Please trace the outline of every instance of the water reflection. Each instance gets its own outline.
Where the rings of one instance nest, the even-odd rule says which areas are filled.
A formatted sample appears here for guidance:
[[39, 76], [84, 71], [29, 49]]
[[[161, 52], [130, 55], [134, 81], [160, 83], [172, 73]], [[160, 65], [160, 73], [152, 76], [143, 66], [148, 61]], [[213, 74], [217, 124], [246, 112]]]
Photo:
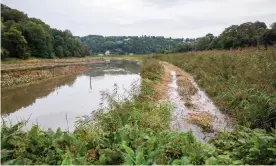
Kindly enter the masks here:
[[131, 89], [131, 85], [133, 81], [140, 82], [139, 67], [135, 62], [119, 61], [112, 61], [107, 64], [94, 64], [90, 66], [90, 70], [81, 74], [60, 79], [57, 79], [43, 82], [43, 83], [15, 89], [7, 91], [1, 93], [2, 96], [1, 101], [1, 109], [3, 117], [9, 118], [14, 123], [22, 119], [27, 119], [30, 117], [27, 127], [28, 128], [33, 124], [39, 124], [43, 129], [51, 128], [55, 129], [60, 126], [63, 130], [67, 128], [66, 115], [68, 120], [70, 130], [74, 130], [74, 122], [76, 117], [79, 116], [87, 115], [95, 109], [99, 108], [99, 104], [101, 103], [101, 91], [112, 91], [115, 83], [119, 89], [119, 95]]
[[1, 93], [1, 114], [3, 115], [15, 112], [21, 108], [23, 108], [33, 104], [36, 100], [48, 95], [52, 92], [56, 91], [58, 95], [58, 89], [57, 87], [65, 86], [69, 86], [73, 85], [75, 80], [76, 80], [76, 76], [71, 76], [69, 77], [64, 78], [49, 80], [42, 83], [44, 84], [35, 84], [30, 86], [19, 88], [14, 89], [2, 92]]

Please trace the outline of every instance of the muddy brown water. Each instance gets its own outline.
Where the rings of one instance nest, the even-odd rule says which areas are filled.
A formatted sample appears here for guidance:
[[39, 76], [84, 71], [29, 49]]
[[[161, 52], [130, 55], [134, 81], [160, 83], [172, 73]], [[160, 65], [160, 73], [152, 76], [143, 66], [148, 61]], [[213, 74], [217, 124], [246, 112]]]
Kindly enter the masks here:
[[105, 63], [96, 63], [89, 65], [89, 70], [80, 74], [69, 76], [63, 78], [44, 81], [43, 83], [35, 84], [25, 87], [23, 87], [1, 92], [1, 115], [3, 119], [14, 124], [22, 120], [29, 120], [25, 127], [28, 129], [34, 124], [38, 124], [41, 128], [46, 129], [50, 128], [53, 129], [61, 128], [63, 130], [74, 130], [77, 117], [89, 117], [92, 111], [100, 108], [103, 102], [102, 97], [102, 92], [109, 92], [111, 93], [116, 89], [121, 98], [131, 98], [133, 86], [134, 84], [139, 87], [141, 79], [139, 74], [140, 68], [136, 62], [124, 61], [114, 61], [116, 60]]

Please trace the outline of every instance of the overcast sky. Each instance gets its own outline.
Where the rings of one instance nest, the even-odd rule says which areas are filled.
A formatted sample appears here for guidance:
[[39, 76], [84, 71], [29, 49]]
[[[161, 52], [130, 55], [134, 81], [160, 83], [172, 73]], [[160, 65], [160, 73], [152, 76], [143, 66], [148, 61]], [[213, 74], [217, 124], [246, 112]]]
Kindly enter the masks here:
[[126, 35], [130, 36], [137, 35], [150, 35], [172, 37], [199, 37], [208, 33], [219, 34], [227, 27], [234, 24], [238, 24], [249, 21], [262, 21], [269, 25], [273, 22], [276, 22], [276, 0], [2, 0], [2, 3], [27, 13], [29, 17], [35, 17], [40, 19], [54, 28], [61, 29], [69, 29], [75, 35], [82, 36], [90, 34], [109, 36], [119, 36]]

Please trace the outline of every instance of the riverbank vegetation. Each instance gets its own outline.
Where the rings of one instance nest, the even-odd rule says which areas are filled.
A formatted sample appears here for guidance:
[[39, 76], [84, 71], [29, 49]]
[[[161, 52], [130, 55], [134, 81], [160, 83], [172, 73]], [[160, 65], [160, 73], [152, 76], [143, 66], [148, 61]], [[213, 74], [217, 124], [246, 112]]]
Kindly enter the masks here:
[[240, 124], [253, 128], [263, 128], [269, 130], [276, 127], [276, 83], [275, 85], [276, 78], [276, 51], [275, 47], [272, 47], [267, 50], [254, 48], [245, 50], [217, 51], [193, 52], [163, 55], [156, 55], [155, 58], [165, 61], [167, 61], [179, 67], [192, 74], [197, 82], [203, 90], [205, 90], [207, 93], [221, 110], [230, 115]]
[[[268, 133], [264, 130], [251, 130], [246, 128], [242, 128], [232, 133], [222, 133], [213, 141], [213, 145], [203, 143], [196, 139], [191, 133], [175, 132], [170, 131], [169, 127], [171, 115], [171, 106], [165, 103], [156, 101], [154, 97], [155, 93], [153, 86], [162, 80], [161, 76], [163, 71], [162, 67], [157, 60], [146, 60], [143, 64], [141, 77], [143, 78], [139, 96], [135, 96], [133, 100], [121, 102], [112, 100], [115, 94], [105, 95], [111, 101], [107, 111], [100, 110], [95, 115], [95, 121], [88, 121], [78, 120], [76, 129], [72, 134], [62, 130], [53, 131], [51, 130], [45, 131], [34, 125], [31, 130], [27, 131], [22, 130], [24, 123], [19, 123], [13, 126], [3, 123], [1, 130], [1, 163], [4, 164], [108, 164], [275, 164], [276, 136], [275, 131]], [[159, 77], [152, 77], [156, 75]]]

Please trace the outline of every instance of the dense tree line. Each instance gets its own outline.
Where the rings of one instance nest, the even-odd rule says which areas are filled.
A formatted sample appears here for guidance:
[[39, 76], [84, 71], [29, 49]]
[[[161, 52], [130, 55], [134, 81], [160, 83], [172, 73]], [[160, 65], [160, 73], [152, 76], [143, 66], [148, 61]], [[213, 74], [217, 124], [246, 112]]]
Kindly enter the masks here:
[[106, 37], [97, 35], [89, 35], [80, 38], [82, 42], [88, 45], [89, 49], [93, 51], [93, 54], [105, 53], [105, 51], [109, 51], [114, 54], [127, 54], [131, 53], [138, 54], [147, 54], [152, 53], [159, 52], [163, 50], [170, 50], [174, 49], [176, 45], [183, 42], [182, 38], [178, 39], [166, 38], [162, 36], [110, 36]]
[[174, 51], [179, 52], [191, 51], [195, 50], [199, 50], [222, 49], [232, 49], [244, 47], [249, 47], [261, 45], [266, 46], [276, 44], [276, 23], [273, 23], [269, 29], [264, 22], [257, 21], [253, 23], [252, 22], [248, 22], [238, 25], [233, 25], [225, 29], [220, 35], [216, 37], [210, 33], [203, 37], [195, 39], [189, 40], [185, 40], [185, 42], [177, 45]]
[[2, 59], [10, 57], [17, 58], [26, 59], [30, 57], [49, 58], [60, 57], [58, 58], [67, 57], [81, 57], [86, 56], [90, 54], [88, 47], [86, 45], [82, 44], [79, 38], [75, 38], [69, 30], [61, 31], [62, 30], [53, 29], [42, 21], [38, 19], [34, 18], [30, 18], [22, 12], [15, 9], [12, 9], [5, 5], [1, 4], [1, 44], [1, 55]]
[[80, 38], [82, 42], [88, 45], [89, 49], [93, 51], [94, 54], [104, 53], [105, 51], [109, 51], [114, 54], [129, 54], [127, 53], [142, 54], [154, 53], [179, 52], [216, 49], [232, 49], [244, 47], [249, 47], [261, 45], [265, 46], [272, 45], [276, 43], [276, 23], [273, 23], [269, 29], [264, 22], [255, 21], [257, 22], [247, 22], [240, 25], [233, 25], [225, 29], [219, 36], [215, 36], [210, 33], [203, 37], [197, 38], [190, 38], [182, 39], [184, 38], [175, 39], [162, 37], [148, 36], [113, 36], [107, 37], [95, 35], [91, 35], [85, 36]]

